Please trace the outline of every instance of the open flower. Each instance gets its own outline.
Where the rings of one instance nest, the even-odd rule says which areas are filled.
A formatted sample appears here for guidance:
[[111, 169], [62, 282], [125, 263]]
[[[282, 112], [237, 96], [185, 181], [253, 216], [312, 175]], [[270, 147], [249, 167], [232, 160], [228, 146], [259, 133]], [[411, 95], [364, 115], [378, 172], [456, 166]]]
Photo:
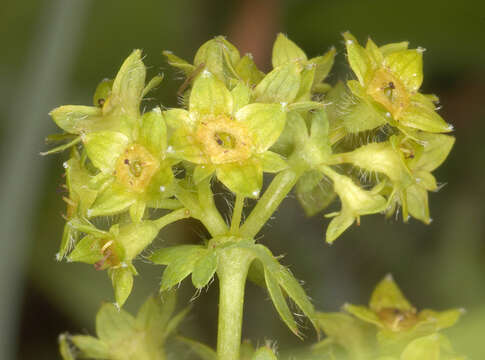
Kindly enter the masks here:
[[96, 168], [101, 171], [97, 176], [103, 190], [99, 195], [88, 211], [88, 216], [112, 215], [129, 209], [132, 221], [139, 221], [142, 217], [147, 206], [156, 207], [158, 202], [171, 195], [170, 189], [173, 179], [172, 169], [173, 161], [167, 158], [167, 140], [166, 127], [160, 108], [156, 108], [150, 112], [144, 114], [139, 132], [132, 142], [128, 136], [120, 132], [105, 131], [82, 135], [88, 157]]
[[263, 171], [276, 172], [285, 168], [286, 164], [282, 157], [268, 150], [277, 140], [285, 126], [286, 116], [285, 104], [249, 103], [251, 94], [247, 86], [240, 83], [231, 91], [218, 79], [205, 69], [195, 81], [191, 91], [188, 111], [181, 109], [172, 109], [165, 112], [167, 123], [173, 130], [170, 152], [174, 158], [188, 161], [196, 165], [193, 175], [194, 181], [198, 183], [215, 173], [218, 179], [233, 192], [246, 197], [258, 198], [262, 183]]
[[370, 38], [365, 48], [359, 45], [355, 38], [348, 32], [344, 35], [350, 65], [358, 80], [351, 80], [347, 84], [356, 99], [352, 105], [347, 110], [347, 116], [354, 118], [353, 113], [359, 114], [360, 118], [366, 120], [358, 127], [359, 131], [368, 130], [388, 123], [406, 133], [407, 129], [416, 129], [431, 132], [439, 133], [452, 131], [453, 127], [445, 122], [436, 112], [434, 102], [437, 98], [431, 95], [424, 95], [418, 92], [423, 79], [422, 62], [422, 55], [423, 49], [408, 49], [408, 42], [389, 44], [378, 48]]

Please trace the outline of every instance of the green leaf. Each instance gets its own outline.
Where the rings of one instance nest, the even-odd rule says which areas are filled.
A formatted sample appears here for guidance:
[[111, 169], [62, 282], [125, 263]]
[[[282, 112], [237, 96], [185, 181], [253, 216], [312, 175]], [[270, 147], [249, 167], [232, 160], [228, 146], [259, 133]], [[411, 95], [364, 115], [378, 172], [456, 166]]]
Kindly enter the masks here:
[[193, 65], [175, 55], [170, 51], [162, 51], [163, 55], [166, 57], [168, 64], [182, 71], [185, 75], [185, 76], [189, 76], [192, 74], [196, 67]]
[[334, 217], [328, 226], [326, 232], [326, 242], [331, 244], [346, 230], [354, 223], [355, 219], [353, 215], [348, 212], [341, 211], [341, 212], [338, 216]]
[[349, 32], [346, 32], [343, 34], [345, 41], [349, 63], [353, 71], [357, 77], [361, 85], [364, 85], [366, 79], [368, 75], [371, 70], [370, 60], [365, 50]]
[[103, 258], [102, 248], [102, 244], [99, 238], [91, 235], [85, 236], [78, 242], [73, 250], [68, 257], [69, 261], [89, 263], [87, 264], [93, 264], [99, 261]]
[[178, 327], [187, 315], [190, 310], [191, 310], [191, 306], [187, 306], [187, 307], [178, 313], [173, 317], [171, 318], [167, 324], [164, 335], [165, 338], [172, 334]]
[[[177, 253], [173, 251], [167, 267], [163, 272], [160, 291], [168, 290], [179, 283], [193, 272], [195, 265], [200, 258], [205, 255], [206, 251], [203, 247], [194, 247], [190, 248], [185, 248], [182, 256], [173, 256]], [[157, 256], [160, 257], [160, 252]], [[152, 260], [153, 262], [153, 255]]]
[[192, 282], [194, 286], [198, 289], [205, 287], [210, 281], [213, 277], [217, 269], [218, 263], [218, 258], [216, 252], [212, 251], [207, 251], [207, 253], [199, 259], [195, 264], [194, 269], [192, 273]]
[[110, 97], [103, 110], [105, 111], [116, 110], [130, 117], [137, 117], [139, 114], [139, 107], [145, 85], [146, 70], [141, 57], [142, 55], [141, 50], [135, 50], [127, 58], [122, 65], [113, 83], [112, 92]]
[[259, 347], [255, 352], [251, 360], [277, 360], [277, 358], [273, 351], [268, 347]]
[[167, 147], [167, 130], [163, 116], [161, 111], [158, 107], [143, 115], [142, 120], [142, 124], [138, 141], [152, 152], [155, 156], [160, 157], [164, 156], [164, 153]]
[[80, 349], [83, 357], [93, 359], [106, 359], [110, 357], [110, 353], [109, 348], [104, 342], [92, 336], [77, 335], [70, 337], [70, 339], [76, 347]]
[[421, 86], [423, 78], [422, 50], [417, 50], [406, 50], [393, 52], [386, 56], [384, 60], [384, 65], [397, 75], [404, 84], [408, 91], [413, 92], [417, 91]]
[[179, 341], [185, 345], [202, 360], [217, 360], [217, 356], [216, 352], [206, 345], [194, 340], [187, 338], [179, 336], [177, 336], [175, 340]]
[[217, 165], [216, 170], [216, 174], [218, 179], [232, 192], [245, 197], [254, 198], [258, 198], [261, 190], [263, 178], [263, 171], [262, 166], [259, 161], [253, 159], [249, 159], [244, 162], [237, 162]]
[[136, 330], [134, 317], [122, 309], [117, 308], [115, 305], [109, 303], [105, 303], [98, 312], [96, 318], [96, 332], [100, 340], [107, 343], [118, 343], [130, 338]]
[[417, 156], [414, 160], [410, 162], [410, 166], [415, 169], [419, 169], [429, 171], [433, 171], [443, 163], [449, 154], [455, 142], [455, 138], [451, 136], [439, 134], [423, 133], [419, 133], [419, 139], [424, 142], [423, 152]]
[[105, 173], [112, 173], [115, 169], [117, 160], [125, 150], [129, 142], [129, 138], [122, 133], [110, 131], [104, 131], [102, 132], [91, 133], [83, 136], [83, 140], [88, 156], [95, 167]]
[[286, 113], [283, 106], [276, 104], [249, 104], [238, 111], [235, 116], [237, 121], [246, 124], [250, 132], [250, 135], [255, 143], [256, 152], [261, 153], [270, 148], [277, 140], [283, 131], [286, 120]]
[[235, 69], [241, 80], [245, 82], [249, 86], [255, 86], [263, 79], [264, 75], [257, 67], [253, 59], [251, 54], [247, 54], [241, 58], [237, 63]]
[[275, 278], [271, 274], [266, 268], [264, 272], [265, 276], [266, 287], [269, 293], [272, 301], [278, 313], [283, 321], [296, 336], [300, 337], [297, 324], [293, 317], [293, 315], [290, 310], [282, 292], [280, 286]]
[[73, 105], [68, 105], [66, 106], [61, 106], [56, 108], [49, 113], [53, 120], [60, 128], [69, 133], [75, 134], [79, 134], [83, 131], [90, 129], [92, 124], [98, 122], [102, 114], [102, 110], [97, 107]]
[[277, 68], [279, 66], [294, 62], [303, 62], [307, 60], [307, 57], [303, 50], [299, 47], [296, 44], [281, 33], [279, 33], [273, 46], [272, 55], [272, 62], [273, 68]]
[[204, 70], [194, 83], [190, 96], [189, 107], [190, 112], [201, 116], [208, 115], [232, 114], [233, 106], [233, 99], [231, 94], [224, 84], [208, 71]]
[[388, 274], [379, 283], [376, 287], [373, 292], [370, 300], [369, 307], [373, 312], [378, 312], [383, 309], [389, 308], [401, 310], [403, 311], [412, 310], [413, 308], [406, 298], [404, 296], [392, 277], [392, 275]]
[[133, 286], [133, 274], [130, 268], [126, 267], [122, 267], [114, 269], [110, 269], [110, 275], [115, 294], [116, 306], [121, 308], [130, 294], [132, 290]]
[[300, 86], [301, 78], [298, 64], [294, 63], [284, 65], [280, 66], [269, 73], [262, 80], [254, 89], [254, 94], [256, 101], [266, 103], [290, 103], [294, 101], [298, 93]]
[[[169, 291], [163, 293], [158, 296], [151, 295], [140, 309], [135, 320], [137, 328], [144, 329], [148, 332], [147, 333], [160, 335], [164, 333], [167, 325], [174, 312], [176, 305], [176, 291]], [[158, 336], [155, 338], [163, 338]]]
[[401, 356], [401, 360], [440, 360], [440, 338], [438, 334], [433, 334], [428, 336], [417, 339], [413, 341], [406, 347]]
[[262, 161], [263, 172], [275, 173], [279, 172], [288, 168], [288, 164], [284, 157], [274, 152], [268, 151], [264, 152], [257, 157]]

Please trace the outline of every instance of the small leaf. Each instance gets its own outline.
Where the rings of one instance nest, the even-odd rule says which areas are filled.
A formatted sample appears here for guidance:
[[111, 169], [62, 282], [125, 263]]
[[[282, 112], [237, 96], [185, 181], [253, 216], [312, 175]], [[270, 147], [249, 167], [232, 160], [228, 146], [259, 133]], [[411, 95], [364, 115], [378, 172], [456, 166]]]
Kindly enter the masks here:
[[152, 78], [148, 83], [143, 90], [142, 95], [142, 97], [145, 97], [147, 94], [153, 90], [154, 90], [160, 85], [164, 78], [164, 76], [162, 73], [161, 75], [157, 75]]
[[326, 242], [331, 244], [346, 230], [354, 223], [355, 217], [348, 213], [342, 211], [338, 216], [334, 217], [328, 226], [326, 232]]
[[68, 257], [69, 261], [89, 263], [87, 264], [93, 264], [99, 261], [103, 258], [102, 248], [102, 244], [98, 237], [90, 235], [85, 236], [78, 242], [73, 250]]
[[206, 254], [206, 250], [201, 247], [198, 249], [192, 248], [192, 251], [186, 251], [183, 256], [173, 258], [170, 262], [167, 267], [164, 271], [162, 277], [161, 286], [160, 290], [162, 291], [167, 290], [178, 284], [193, 272], [195, 265], [200, 258]]
[[192, 273], [192, 282], [194, 286], [198, 289], [205, 287], [210, 281], [213, 277], [217, 269], [218, 262], [218, 258], [216, 252], [212, 251], [207, 251], [207, 253], [198, 260], [195, 264], [194, 269]]
[[110, 269], [110, 275], [115, 294], [115, 298], [117, 306], [121, 308], [130, 294], [132, 290], [133, 286], [133, 274], [131, 270], [127, 267], [121, 267], [114, 269]]
[[265, 276], [266, 286], [269, 293], [272, 301], [278, 313], [283, 321], [295, 335], [300, 336], [297, 324], [293, 317], [293, 315], [290, 310], [277, 281], [266, 268], [265, 270]]
[[269, 73], [263, 79], [254, 89], [254, 96], [258, 102], [267, 103], [292, 103], [299, 91], [301, 79], [297, 63], [291, 63], [280, 66]]
[[83, 142], [85, 146], [88, 156], [93, 163], [93, 165], [103, 172], [106, 173], [110, 173], [114, 170], [118, 159], [124, 151], [129, 143], [129, 138], [122, 133], [109, 131], [105, 131], [103, 132], [99, 132], [88, 134], [83, 137]]
[[136, 326], [141, 329], [145, 329], [148, 333], [157, 334], [162, 334], [165, 330], [166, 326], [173, 314], [176, 304], [176, 291], [169, 291], [163, 293], [158, 296], [150, 296], [140, 309], [136, 317]]
[[293, 62], [303, 62], [307, 60], [307, 57], [303, 50], [299, 47], [296, 44], [281, 33], [279, 33], [274, 44], [272, 52], [272, 62], [273, 68]]
[[169, 265], [173, 261], [179, 258], [182, 258], [186, 256], [190, 256], [192, 254], [201, 252], [205, 248], [200, 245], [180, 245], [178, 246], [172, 246], [163, 248], [156, 251], [152, 254], [149, 258], [153, 263], [161, 265]]
[[109, 348], [104, 342], [92, 336], [77, 335], [75, 336], [71, 336], [70, 339], [76, 347], [80, 349], [83, 358], [98, 359], [106, 359], [110, 357], [110, 353]]
[[417, 156], [416, 159], [409, 163], [414, 169], [420, 169], [428, 171], [433, 171], [443, 163], [449, 154], [455, 142], [455, 138], [451, 136], [439, 134], [423, 133], [419, 133], [419, 139], [425, 142], [422, 153]]

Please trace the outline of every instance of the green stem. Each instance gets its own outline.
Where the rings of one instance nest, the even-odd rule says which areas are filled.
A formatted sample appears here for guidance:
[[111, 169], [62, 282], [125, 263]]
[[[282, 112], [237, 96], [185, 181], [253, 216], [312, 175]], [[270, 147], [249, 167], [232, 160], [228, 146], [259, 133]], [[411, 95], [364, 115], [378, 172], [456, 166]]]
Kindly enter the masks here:
[[235, 203], [234, 208], [232, 215], [231, 222], [230, 231], [232, 234], [236, 234], [239, 229], [240, 224], [241, 222], [242, 214], [244, 206], [244, 196], [236, 195]]
[[302, 171], [298, 171], [293, 169], [287, 169], [276, 175], [266, 191], [260, 199], [243, 225], [240, 230], [240, 235], [244, 237], [254, 238], [275, 211], [291, 190], [301, 175]]
[[161, 229], [169, 224], [185, 218], [189, 218], [191, 215], [190, 210], [186, 208], [182, 208], [171, 212], [154, 221], [158, 227], [160, 232]]
[[241, 249], [234, 248], [223, 252], [219, 260], [217, 273], [219, 281], [220, 292], [219, 307], [218, 330], [217, 352], [218, 360], [238, 360], [240, 351], [241, 338], [243, 315], [244, 293], [247, 275], [252, 258], [246, 252]]

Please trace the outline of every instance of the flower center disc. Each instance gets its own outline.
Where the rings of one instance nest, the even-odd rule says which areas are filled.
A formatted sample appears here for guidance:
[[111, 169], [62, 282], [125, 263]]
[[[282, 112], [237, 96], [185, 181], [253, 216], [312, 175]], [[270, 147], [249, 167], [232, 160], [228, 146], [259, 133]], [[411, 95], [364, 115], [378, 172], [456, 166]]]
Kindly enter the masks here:
[[205, 153], [213, 164], [220, 164], [241, 161], [248, 159], [251, 155], [252, 143], [243, 124], [237, 122], [227, 117], [221, 117], [214, 119], [208, 119], [200, 123], [195, 135], [198, 141], [202, 146]]
[[395, 331], [400, 331], [409, 329], [417, 323], [418, 319], [415, 311], [411, 310], [403, 311], [398, 309], [392, 308], [385, 308], [380, 310], [377, 314], [380, 319], [390, 330]]
[[117, 180], [128, 188], [136, 192], [143, 192], [149, 184], [153, 176], [160, 166], [156, 158], [144, 147], [138, 144], [132, 144], [123, 154], [118, 160], [116, 170], [116, 174]]
[[394, 76], [389, 71], [382, 69], [376, 71], [369, 85], [367, 92], [374, 100], [384, 106], [393, 116], [397, 120], [399, 119], [402, 112], [409, 104], [409, 98], [406, 90], [401, 81]]

